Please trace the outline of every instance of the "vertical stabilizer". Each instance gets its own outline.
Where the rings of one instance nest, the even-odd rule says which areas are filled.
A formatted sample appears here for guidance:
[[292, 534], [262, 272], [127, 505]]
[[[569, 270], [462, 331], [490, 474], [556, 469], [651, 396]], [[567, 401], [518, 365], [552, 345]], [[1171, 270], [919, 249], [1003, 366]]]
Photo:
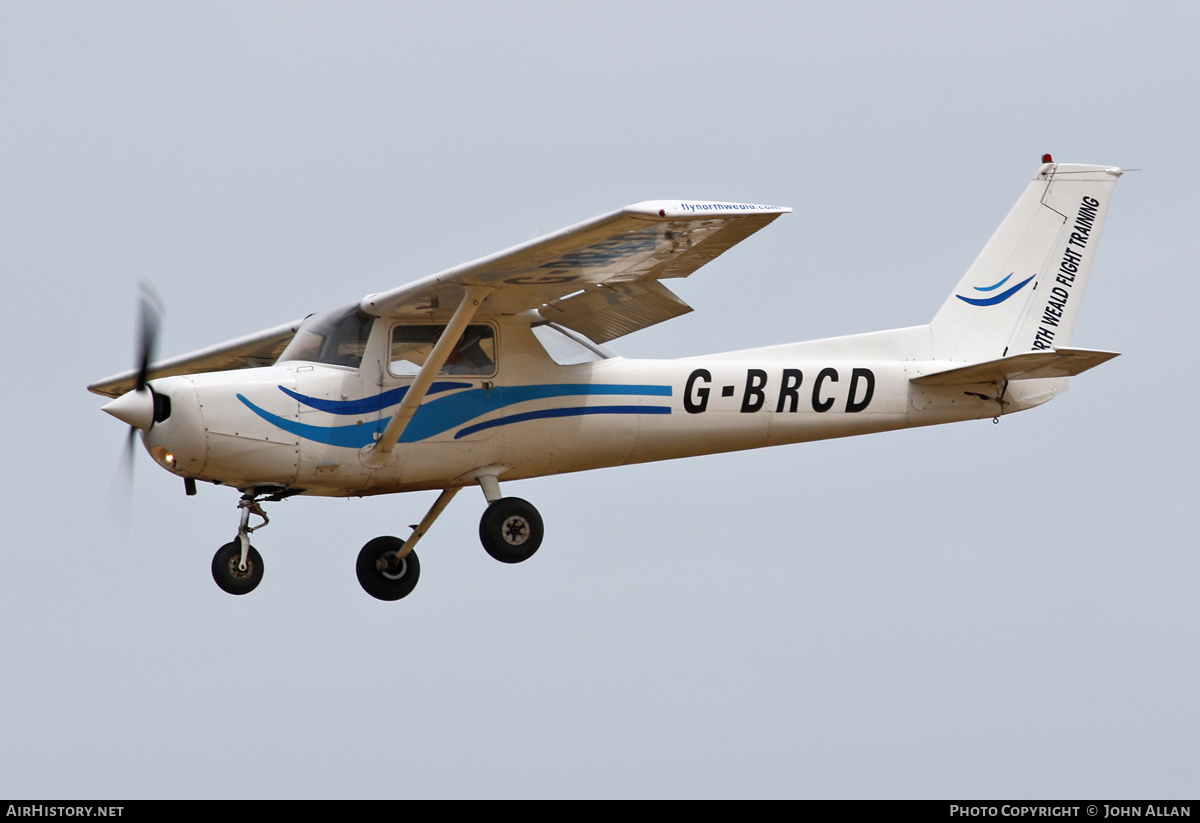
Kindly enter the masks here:
[[1122, 170], [1103, 166], [1045, 163], [930, 324], [935, 359], [978, 362], [1031, 351], [1048, 350], [1068, 345], [1113, 188]]

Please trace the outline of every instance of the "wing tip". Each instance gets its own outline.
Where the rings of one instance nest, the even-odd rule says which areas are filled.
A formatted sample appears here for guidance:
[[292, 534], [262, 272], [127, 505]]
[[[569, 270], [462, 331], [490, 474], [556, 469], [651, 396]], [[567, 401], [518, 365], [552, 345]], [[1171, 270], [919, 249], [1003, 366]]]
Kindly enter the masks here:
[[791, 207], [745, 203], [732, 201], [672, 200], [653, 200], [637, 203], [626, 207], [625, 212], [654, 218], [669, 219], [713, 217], [732, 217], [758, 215], [778, 215], [792, 212]]

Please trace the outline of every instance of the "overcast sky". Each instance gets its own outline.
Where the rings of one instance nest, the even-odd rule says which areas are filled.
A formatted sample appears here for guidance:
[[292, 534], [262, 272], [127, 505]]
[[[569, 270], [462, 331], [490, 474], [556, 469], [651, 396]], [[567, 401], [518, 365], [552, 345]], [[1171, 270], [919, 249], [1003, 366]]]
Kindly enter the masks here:
[[[1200, 606], [1197, 601], [1195, 359], [1198, 89], [1197, 11], [1183, 4], [1054, 3], [633, 3], [0, 3], [0, 271], [8, 297], [4, 574], [0, 576], [0, 797], [1190, 797], [1200, 788]], [[353, 573], [358, 548], [377, 534], [406, 534], [434, 499], [431, 493], [360, 500], [294, 499], [268, 507], [272, 524], [254, 536], [267, 572], [255, 593], [235, 599], [213, 585], [210, 557], [237, 530], [236, 492], [205, 485], [192, 499], [139, 448], [130, 508], [111, 493], [127, 431], [84, 386], [132, 365], [137, 281], [154, 282], [167, 307], [160, 352], [169, 357], [348, 302], [642, 199], [685, 198], [781, 203], [796, 209], [676, 287], [696, 312], [615, 342], [626, 357], [680, 356], [926, 323], [1036, 171], [1043, 151], [1061, 161], [1136, 167], [1118, 182], [1073, 345], [1123, 351], [1046, 407], [1002, 419], [527, 481], [504, 487], [541, 509], [547, 542], [529, 563], [506, 567], [485, 555], [476, 536], [483, 495], [464, 490], [421, 544], [422, 582], [408, 600], [386, 604], [364, 595]]]

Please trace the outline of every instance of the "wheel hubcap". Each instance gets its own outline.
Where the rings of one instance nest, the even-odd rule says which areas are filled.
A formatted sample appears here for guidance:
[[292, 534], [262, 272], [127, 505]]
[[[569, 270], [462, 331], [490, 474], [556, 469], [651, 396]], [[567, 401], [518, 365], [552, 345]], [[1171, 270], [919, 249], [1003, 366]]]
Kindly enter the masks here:
[[398, 559], [396, 551], [389, 551], [382, 556], [376, 563], [377, 570], [386, 578], [390, 580], [398, 580], [403, 578], [407, 572], [407, 558]]
[[248, 556], [245, 570], [240, 569], [240, 555], [234, 555], [229, 562], [229, 574], [232, 579], [239, 580], [245, 580], [250, 578], [254, 572], [254, 565]]
[[501, 531], [504, 541], [512, 546], [518, 546], [524, 543], [529, 538], [530, 530], [528, 521], [523, 516], [511, 516], [504, 521]]

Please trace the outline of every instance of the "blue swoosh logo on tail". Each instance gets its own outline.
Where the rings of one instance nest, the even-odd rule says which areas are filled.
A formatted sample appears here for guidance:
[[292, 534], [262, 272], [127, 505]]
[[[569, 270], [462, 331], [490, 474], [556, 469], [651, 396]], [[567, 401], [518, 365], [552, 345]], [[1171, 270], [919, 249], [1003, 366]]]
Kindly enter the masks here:
[[[1025, 280], [996, 295], [978, 298], [966, 297], [956, 294], [957, 298], [971, 305], [982, 307], [996, 305], [1005, 301], [1019, 291], [1036, 277], [1036, 273]], [[1011, 273], [994, 285], [986, 287], [973, 287], [978, 291], [990, 291], [1000, 287], [1013, 275]]]
[[1012, 277], [1013, 273], [1011, 273], [992, 286], [980, 287], [972, 287], [977, 291], [984, 292], [993, 291], [1001, 286]]

